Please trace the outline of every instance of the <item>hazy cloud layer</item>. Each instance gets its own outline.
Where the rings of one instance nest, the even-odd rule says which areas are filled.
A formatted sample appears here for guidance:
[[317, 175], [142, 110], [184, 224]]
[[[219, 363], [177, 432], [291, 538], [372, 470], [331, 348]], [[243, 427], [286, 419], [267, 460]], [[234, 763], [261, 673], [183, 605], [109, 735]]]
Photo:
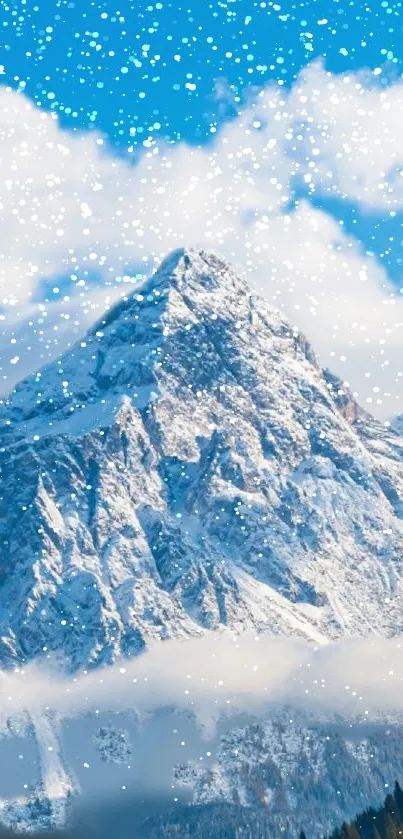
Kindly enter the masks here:
[[394, 717], [403, 713], [403, 648], [401, 639], [382, 639], [376, 636], [363, 639], [349, 639], [318, 647], [294, 639], [242, 636], [236, 640], [228, 634], [216, 635], [211, 634], [198, 639], [160, 643], [139, 658], [87, 673], [82, 673], [73, 678], [34, 664], [13, 673], [0, 673], [0, 712], [2, 716], [26, 710], [36, 713], [48, 708], [65, 717], [87, 710], [113, 710], [134, 709], [141, 713], [169, 706], [195, 712], [202, 722], [210, 721], [223, 712], [230, 714], [241, 710], [261, 714], [266, 713], [272, 704], [292, 704], [309, 711], [375, 719], [380, 712]]

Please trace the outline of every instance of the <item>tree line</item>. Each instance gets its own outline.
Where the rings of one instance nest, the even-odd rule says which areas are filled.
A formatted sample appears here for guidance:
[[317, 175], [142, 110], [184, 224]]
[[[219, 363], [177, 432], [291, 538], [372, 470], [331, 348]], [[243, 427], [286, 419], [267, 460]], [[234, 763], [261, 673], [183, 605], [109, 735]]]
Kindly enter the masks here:
[[[370, 807], [360, 814], [351, 823], [344, 822], [341, 827], [334, 830], [327, 839], [402, 839], [403, 835], [403, 790], [397, 780], [394, 786], [393, 793], [388, 793], [382, 806], [377, 809]], [[300, 834], [300, 839], [309, 839], [309, 833], [303, 830]]]

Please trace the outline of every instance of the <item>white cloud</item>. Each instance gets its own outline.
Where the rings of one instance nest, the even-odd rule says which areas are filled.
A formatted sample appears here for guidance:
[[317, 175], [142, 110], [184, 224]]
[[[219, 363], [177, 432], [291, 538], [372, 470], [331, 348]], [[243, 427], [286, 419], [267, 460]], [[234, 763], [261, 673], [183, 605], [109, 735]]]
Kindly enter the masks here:
[[74, 715], [85, 710], [120, 710], [135, 709], [141, 713], [167, 707], [194, 712], [205, 724], [222, 714], [235, 714], [240, 710], [266, 715], [271, 705], [296, 705], [308, 711], [319, 711], [328, 715], [342, 713], [347, 717], [377, 719], [380, 713], [388, 715], [390, 719], [400, 718], [403, 710], [403, 647], [401, 638], [383, 639], [376, 636], [343, 640], [318, 647], [299, 640], [267, 636], [255, 637], [245, 634], [237, 638], [227, 632], [222, 634], [208, 634], [201, 638], [157, 643], [141, 656], [129, 661], [123, 660], [99, 670], [66, 676], [37, 663], [13, 672], [0, 672], [0, 718], [26, 710], [36, 713], [50, 707], [60, 717]]
[[321, 190], [346, 197], [369, 209], [396, 212], [403, 204], [403, 147], [401, 141], [403, 126], [403, 82], [400, 80], [385, 88], [369, 71], [336, 75], [325, 73], [320, 63], [315, 63], [302, 73], [288, 100], [288, 107], [295, 125], [290, 146], [296, 147], [293, 155], [301, 161], [301, 173], [310, 175], [312, 184]]
[[297, 210], [290, 217], [279, 216], [269, 221], [264, 230], [260, 224], [255, 225], [253, 245], [261, 249], [261, 261], [266, 267], [266, 277], [262, 271], [261, 287], [288, 316], [309, 338], [323, 363], [335, 371], [357, 391], [361, 402], [374, 412], [384, 415], [403, 409], [401, 382], [403, 335], [403, 301], [395, 292], [381, 266], [365, 256], [358, 242], [344, 232], [333, 218], [302, 201]]
[[[270, 86], [245, 106], [237, 119], [226, 124], [209, 147], [198, 149], [181, 144], [162, 146], [147, 140], [136, 163], [114, 156], [102, 138], [92, 133], [63, 133], [54, 116], [40, 111], [23, 94], [0, 88], [1, 163], [7, 177], [0, 189], [0, 219], [2, 238], [0, 265], [0, 306], [3, 310], [3, 336], [0, 348], [4, 359], [21, 358], [4, 372], [7, 384], [65, 347], [73, 335], [68, 322], [74, 321], [78, 335], [92, 318], [91, 304], [101, 309], [106, 292], [112, 300], [136, 273], [148, 272], [170, 249], [184, 244], [215, 249], [250, 274], [251, 280], [307, 334], [323, 361], [351, 383], [362, 401], [383, 415], [403, 409], [403, 393], [399, 393], [401, 352], [403, 344], [403, 301], [395, 293], [382, 267], [328, 215], [303, 201], [296, 211], [287, 212], [294, 176], [301, 176], [317, 190], [331, 187], [368, 207], [395, 208], [403, 202], [402, 179], [397, 173], [403, 157], [400, 139], [403, 87], [399, 81], [386, 90], [363, 75], [332, 76], [315, 64], [298, 79], [290, 93]], [[35, 301], [44, 278], [67, 276], [61, 304], [48, 303], [45, 318]], [[34, 335], [33, 346], [42, 348], [40, 354], [26, 352], [28, 334]], [[86, 273], [99, 275], [98, 283], [88, 283]]]

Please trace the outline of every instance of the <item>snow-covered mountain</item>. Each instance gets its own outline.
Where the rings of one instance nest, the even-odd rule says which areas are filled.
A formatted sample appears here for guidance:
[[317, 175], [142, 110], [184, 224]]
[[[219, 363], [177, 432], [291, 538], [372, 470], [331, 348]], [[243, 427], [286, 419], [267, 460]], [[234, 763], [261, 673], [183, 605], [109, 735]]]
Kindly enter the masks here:
[[194, 250], [172, 253], [149, 281], [110, 311], [69, 353], [19, 384], [1, 407], [0, 606], [1, 662], [5, 665], [56, 650], [63, 651], [73, 668], [139, 652], [150, 639], [190, 635], [226, 625], [238, 630], [252, 627], [319, 641], [347, 634], [375, 631], [390, 635], [401, 631], [403, 527], [403, 438], [361, 410], [336, 377], [321, 368], [307, 340], [216, 256]]
[[[18, 385], [0, 407], [0, 662], [3, 667], [57, 652], [63, 653], [71, 670], [137, 654], [150, 640], [184, 637], [228, 627], [237, 631], [254, 629], [321, 642], [347, 635], [375, 632], [390, 636], [402, 632], [403, 476], [403, 439], [399, 422], [388, 428], [361, 409], [334, 374], [322, 369], [306, 339], [215, 255], [182, 249], [170, 255], [150, 280], [111, 310], [70, 352]], [[281, 793], [287, 829], [295, 831], [301, 802], [320, 833], [339, 812], [331, 803], [339, 782], [326, 732], [305, 732], [301, 722], [285, 730], [281, 718], [228, 733], [217, 747], [216, 763], [208, 770], [190, 761], [177, 769], [177, 783], [191, 786], [197, 802], [225, 798], [255, 804], [256, 794], [269, 805]], [[22, 736], [38, 777], [26, 799], [12, 790], [3, 796], [2, 812], [6, 821], [44, 825], [61, 821], [68, 797], [82, 784], [68, 768], [73, 760], [50, 718], [31, 718], [27, 736], [10, 729], [16, 744]], [[374, 750], [370, 739], [356, 749], [344, 738], [340, 753], [348, 775], [360, 784]], [[386, 744], [380, 749], [371, 785], [371, 801], [390, 774], [401, 770], [400, 759]], [[298, 790], [293, 780], [308, 764], [320, 780]], [[348, 817], [363, 805], [357, 786], [339, 811]], [[326, 794], [329, 799], [321, 822], [316, 800]], [[285, 760], [288, 776], [280, 779]]]

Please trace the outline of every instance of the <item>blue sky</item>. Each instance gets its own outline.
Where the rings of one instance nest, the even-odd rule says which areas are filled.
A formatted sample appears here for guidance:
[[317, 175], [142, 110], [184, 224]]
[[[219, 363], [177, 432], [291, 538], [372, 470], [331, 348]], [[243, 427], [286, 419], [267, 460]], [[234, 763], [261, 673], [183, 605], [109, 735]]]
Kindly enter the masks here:
[[262, 86], [273, 79], [291, 86], [303, 66], [322, 56], [328, 70], [338, 73], [363, 67], [384, 67], [384, 84], [402, 72], [401, 30], [401, 3], [382, 0], [370, 6], [365, 2], [254, 2], [242, 0], [183, 2], [112, 2], [34, 0], [18, 3], [2, 0], [3, 53], [6, 70], [3, 81], [16, 89], [23, 80], [27, 94], [46, 108], [57, 111], [63, 125], [71, 130], [97, 128], [104, 131], [112, 145], [123, 148], [132, 143], [137, 144], [149, 133], [174, 141], [183, 138], [194, 143], [208, 143], [213, 129], [231, 115], [221, 109], [214, 96], [215, 80], [224, 77], [236, 97], [242, 100], [252, 86]]
[[[2, 0], [0, 8], [2, 88], [15, 104], [14, 92], [42, 113], [57, 115], [58, 135], [96, 144], [101, 137], [102, 156], [121, 161], [120, 175], [141, 165], [150, 149], [172, 149], [173, 166], [186, 178], [192, 177], [183, 160], [189, 147], [204, 152], [204, 161], [233, 124], [230, 142], [241, 147], [236, 129], [249, 107], [259, 109], [258, 92], [273, 91], [295, 110], [295, 92], [304, 73], [317, 66], [320, 91], [333, 79], [346, 79], [350, 91], [345, 110], [332, 109], [331, 124], [344, 122], [343, 137], [328, 142], [325, 161], [331, 164], [337, 143], [348, 138], [354, 107], [353, 98], [357, 80], [362, 79], [367, 92], [382, 101], [382, 91], [393, 91], [393, 107], [399, 109], [403, 54], [401, 48], [402, 4], [381, 0], [371, 7], [364, 2], [275, 2], [240, 0], [221, 2], [109, 2], [34, 0], [19, 3]], [[299, 205], [321, 212], [314, 218], [336, 222], [346, 237], [339, 249], [357, 248], [381, 283], [390, 280], [398, 295], [402, 285], [402, 230], [403, 208], [397, 200], [364, 200], [358, 189], [348, 189], [348, 171], [334, 175], [330, 165], [328, 180], [323, 172], [311, 180], [294, 146], [295, 168], [287, 173], [290, 186], [277, 215], [290, 208], [294, 218]], [[32, 304], [45, 303], [52, 312], [71, 281], [71, 265], [65, 250], [55, 257], [53, 246], [51, 257], [38, 267], [34, 286], [21, 282]], [[10, 318], [4, 297], [4, 349], [11, 333], [23, 347], [14, 371], [2, 374], [7, 384], [28, 365], [22, 363], [28, 335], [47, 347], [37, 355], [41, 363], [65, 345], [67, 339], [47, 337], [23, 305], [17, 319]], [[113, 287], [122, 277], [111, 262], [109, 274], [104, 273], [111, 250], [119, 248], [119, 239], [105, 247], [104, 265], [83, 266], [78, 256], [76, 280], [90, 296], [98, 288]], [[133, 248], [133, 258], [121, 256], [122, 269], [133, 277], [150, 266]], [[234, 245], [236, 234], [230, 242], [225, 230], [220, 240], [211, 242], [230, 257], [246, 262]], [[193, 227], [180, 228], [176, 219], [172, 225], [172, 245], [176, 247], [178, 235], [192, 245]], [[303, 145], [310, 140], [305, 111], [298, 105], [294, 120], [302, 125]], [[252, 198], [243, 215], [260, 219], [264, 206], [255, 209]], [[24, 134], [24, 121], [15, 108], [16, 127], [6, 135]], [[323, 119], [316, 105], [310, 122], [328, 131]], [[284, 144], [284, 157], [273, 159], [272, 171], [280, 170], [289, 154]], [[363, 362], [352, 361], [358, 373], [347, 377], [359, 384]], [[394, 149], [388, 157], [399, 175], [400, 158]], [[91, 305], [84, 319], [81, 315], [74, 334], [91, 319]], [[69, 252], [83, 251], [71, 232]], [[31, 152], [34, 173], [41, 146]], [[150, 256], [160, 256], [154, 241], [149, 242]], [[320, 327], [313, 329], [313, 341], [321, 344]], [[171, 242], [166, 236], [160, 236], [162, 252]], [[301, 327], [311, 329], [311, 320], [301, 317]], [[278, 289], [271, 294], [274, 301], [283, 302]], [[163, 188], [160, 168], [153, 179]], [[60, 236], [55, 216], [53, 236]], [[377, 165], [369, 156], [367, 170]], [[202, 158], [194, 156], [196, 171]], [[113, 200], [128, 202], [116, 193]], [[66, 179], [65, 191], [74, 189]], [[150, 195], [141, 198], [152, 206]], [[262, 122], [262, 142], [267, 142]], [[370, 132], [365, 123], [365, 143]], [[379, 143], [379, 138], [369, 137], [369, 142]], [[362, 181], [362, 171], [352, 175]], [[169, 179], [164, 189], [173, 191]], [[196, 219], [198, 206], [191, 208]], [[268, 197], [269, 217], [273, 211]], [[44, 195], [38, 180], [38, 194]], [[325, 349], [326, 360], [333, 358]], [[390, 136], [388, 125], [382, 131]], [[250, 270], [257, 268], [252, 259]]]

